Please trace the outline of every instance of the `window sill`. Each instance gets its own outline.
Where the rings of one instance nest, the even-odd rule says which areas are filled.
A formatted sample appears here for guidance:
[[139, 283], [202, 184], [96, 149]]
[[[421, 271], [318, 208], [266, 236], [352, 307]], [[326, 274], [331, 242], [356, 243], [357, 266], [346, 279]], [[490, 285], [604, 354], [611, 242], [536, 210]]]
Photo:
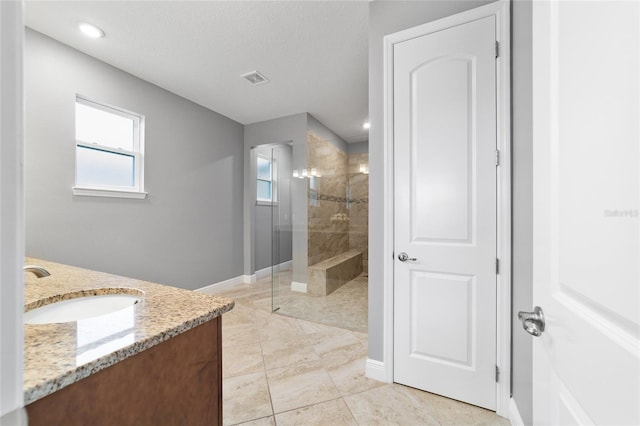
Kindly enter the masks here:
[[256, 203], [256, 205], [261, 206], [277, 206], [278, 204], [277, 202], [265, 201], [261, 200], [257, 200]]
[[119, 190], [103, 189], [89, 188], [73, 187], [73, 194], [77, 196], [88, 196], [97, 197], [118, 198], [141, 199], [146, 199], [148, 194], [145, 192]]

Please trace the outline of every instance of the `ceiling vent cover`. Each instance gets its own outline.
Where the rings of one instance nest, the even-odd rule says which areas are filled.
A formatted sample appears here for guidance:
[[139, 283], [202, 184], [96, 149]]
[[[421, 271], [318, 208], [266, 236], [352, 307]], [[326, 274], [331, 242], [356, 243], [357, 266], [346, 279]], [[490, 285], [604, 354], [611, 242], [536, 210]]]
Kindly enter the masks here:
[[257, 71], [253, 71], [248, 73], [241, 75], [241, 77], [246, 79], [247, 80], [251, 83], [255, 85], [263, 84], [269, 82], [269, 79], [267, 78], [259, 72]]

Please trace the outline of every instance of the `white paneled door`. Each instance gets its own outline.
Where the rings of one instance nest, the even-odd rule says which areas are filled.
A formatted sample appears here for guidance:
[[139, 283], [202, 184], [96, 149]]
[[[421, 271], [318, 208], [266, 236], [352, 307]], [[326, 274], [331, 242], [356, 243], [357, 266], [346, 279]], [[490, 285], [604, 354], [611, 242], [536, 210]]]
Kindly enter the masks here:
[[[533, 1], [534, 199], [534, 304], [542, 308], [545, 319], [544, 331], [533, 340], [533, 421], [540, 425], [640, 425], [640, 326], [639, 253], [640, 69], [640, 3], [636, 1]], [[541, 328], [541, 322], [533, 317], [525, 325], [534, 330]]]
[[393, 52], [394, 226], [394, 381], [491, 409], [496, 409], [496, 183], [496, 17], [489, 16], [395, 44]]

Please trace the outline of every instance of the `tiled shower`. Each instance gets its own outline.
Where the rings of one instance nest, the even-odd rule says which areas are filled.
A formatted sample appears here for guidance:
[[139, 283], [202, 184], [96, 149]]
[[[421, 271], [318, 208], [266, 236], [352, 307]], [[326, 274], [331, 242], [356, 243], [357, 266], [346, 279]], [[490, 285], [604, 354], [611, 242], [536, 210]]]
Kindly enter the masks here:
[[363, 253], [363, 271], [367, 271], [368, 223], [368, 153], [350, 153], [343, 150], [336, 144], [328, 140], [323, 140], [309, 131], [307, 139], [307, 169], [313, 171], [308, 183], [308, 265], [310, 266], [350, 250], [357, 250]]
[[[282, 314], [365, 332], [367, 327], [368, 207], [368, 142], [350, 144], [325, 138], [308, 130], [305, 143], [274, 146], [272, 153], [274, 164], [279, 164], [277, 185], [281, 196], [288, 191], [289, 201], [284, 198], [271, 208], [273, 273], [272, 278], [272, 309]], [[283, 262], [282, 255], [283, 239], [292, 239], [292, 262]], [[318, 276], [323, 276], [325, 281], [324, 291], [317, 291]], [[291, 217], [290, 225], [282, 222], [284, 217]], [[284, 164], [291, 164], [291, 170], [282, 169]], [[291, 230], [289, 234], [281, 231], [287, 228]]]

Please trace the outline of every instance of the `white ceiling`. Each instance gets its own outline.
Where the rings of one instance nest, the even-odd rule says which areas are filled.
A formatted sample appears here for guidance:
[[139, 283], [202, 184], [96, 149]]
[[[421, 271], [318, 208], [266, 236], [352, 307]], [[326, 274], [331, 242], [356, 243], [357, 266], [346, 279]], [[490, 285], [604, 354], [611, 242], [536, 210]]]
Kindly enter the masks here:
[[[368, 1], [206, 1], [26, 1], [26, 25], [59, 41], [244, 124], [266, 120], [307, 111], [350, 143], [365, 140], [369, 137], [362, 126], [368, 115]], [[85, 21], [96, 25], [106, 32], [106, 37], [95, 40], [86, 38], [76, 28], [77, 21]], [[256, 69], [270, 79], [270, 83], [254, 86], [239, 76]]]

